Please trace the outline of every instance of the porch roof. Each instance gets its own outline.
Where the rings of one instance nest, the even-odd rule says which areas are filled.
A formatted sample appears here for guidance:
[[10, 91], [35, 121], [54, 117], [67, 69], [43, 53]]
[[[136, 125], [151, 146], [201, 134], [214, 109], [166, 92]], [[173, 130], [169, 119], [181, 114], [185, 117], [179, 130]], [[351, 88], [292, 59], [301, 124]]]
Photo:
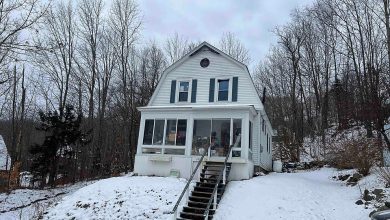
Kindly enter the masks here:
[[151, 106], [137, 107], [138, 110], [142, 112], [143, 111], [147, 111], [160, 110], [158, 111], [165, 110], [207, 110], [222, 109], [231, 110], [229, 109], [236, 110], [250, 110], [253, 114], [257, 114], [256, 110], [253, 105], [236, 104], [232, 104], [218, 105], [213, 104], [211, 105], [190, 105], [170, 106]]

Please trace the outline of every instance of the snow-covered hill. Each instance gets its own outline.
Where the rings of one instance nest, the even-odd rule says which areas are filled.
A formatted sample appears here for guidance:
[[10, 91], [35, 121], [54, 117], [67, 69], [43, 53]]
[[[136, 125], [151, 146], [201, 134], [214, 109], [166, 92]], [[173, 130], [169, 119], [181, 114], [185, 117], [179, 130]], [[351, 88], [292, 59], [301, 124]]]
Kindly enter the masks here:
[[43, 219], [167, 219], [168, 215], [163, 213], [171, 211], [178, 197], [186, 183], [184, 179], [156, 177], [123, 176], [102, 180], [81, 189], [70, 195], [65, 197], [56, 205], [48, 210]]
[[[353, 186], [347, 186], [345, 182], [335, 180], [334, 176], [354, 172], [354, 170], [340, 171], [330, 168], [323, 168], [318, 170], [301, 171], [297, 173], [273, 173], [248, 180], [230, 182], [215, 216], [216, 220], [243, 219], [250, 220], [265, 219], [308, 220], [312, 219], [335, 220], [353, 219], [358, 220], [368, 219], [369, 213], [376, 207], [355, 204], [361, 197], [360, 187], [363, 191], [366, 187], [371, 190], [381, 185], [383, 188], [383, 183], [377, 182], [374, 174], [361, 180], [360, 184]], [[117, 177], [101, 180], [76, 190], [74, 186], [70, 186], [69, 190], [57, 189], [48, 194], [48, 190], [40, 191], [14, 191], [8, 199], [6, 194], [0, 194], [4, 198], [0, 202], [0, 206], [6, 206], [8, 210], [13, 205], [20, 205], [18, 198], [22, 200], [28, 196], [35, 199], [39, 197], [43, 198], [53, 196], [60, 191], [68, 194], [39, 207], [43, 213], [43, 219], [162, 219], [170, 218], [166, 211], [171, 211], [186, 182], [184, 179], [156, 177], [136, 176], [127, 175], [121, 177]], [[18, 211], [6, 213], [0, 213], [0, 219], [18, 219]], [[32, 219], [25, 212], [22, 219]], [[45, 205], [50, 205], [48, 209]]]

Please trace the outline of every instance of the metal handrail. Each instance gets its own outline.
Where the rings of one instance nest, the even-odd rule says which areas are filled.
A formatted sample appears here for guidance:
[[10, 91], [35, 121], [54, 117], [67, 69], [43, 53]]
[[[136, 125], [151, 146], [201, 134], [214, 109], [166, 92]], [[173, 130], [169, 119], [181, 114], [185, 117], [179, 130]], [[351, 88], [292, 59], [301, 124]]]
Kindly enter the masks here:
[[[226, 165], [230, 155], [231, 150], [232, 152], [233, 147], [237, 147], [238, 142], [242, 141], [241, 140], [241, 135], [239, 135], [235, 143], [233, 143], [235, 144], [230, 146], [225, 158], [225, 162], [223, 164], [223, 168], [222, 172], [219, 173], [218, 178], [213, 191], [211, 194], [209, 201], [207, 204], [206, 210], [204, 211], [203, 215], [204, 219], [208, 219], [210, 210], [211, 203], [214, 199], [216, 203], [216, 201], [218, 198], [218, 189], [219, 181], [220, 183], [222, 178], [225, 174], [226, 170]], [[216, 195], [217, 192], [217, 197]]]
[[235, 145], [231, 145], [229, 148], [228, 152], [225, 158], [224, 164], [224, 168], [222, 172], [219, 175], [215, 186], [210, 198], [203, 216], [204, 216], [204, 219], [208, 219], [209, 212], [211, 204], [211, 203], [213, 200], [217, 200], [217, 198], [214, 198], [218, 188], [220, 182], [223, 176], [226, 171], [226, 167], [227, 161], [230, 155], [230, 153]]
[[178, 206], [179, 206], [182, 199], [186, 191], [188, 190], [189, 186], [197, 171], [200, 166], [200, 165], [208, 151], [208, 149], [211, 147], [209, 146], [203, 153], [201, 156], [200, 160], [199, 160], [197, 165], [194, 170], [185, 187], [181, 194], [172, 211], [172, 213], [176, 213]]

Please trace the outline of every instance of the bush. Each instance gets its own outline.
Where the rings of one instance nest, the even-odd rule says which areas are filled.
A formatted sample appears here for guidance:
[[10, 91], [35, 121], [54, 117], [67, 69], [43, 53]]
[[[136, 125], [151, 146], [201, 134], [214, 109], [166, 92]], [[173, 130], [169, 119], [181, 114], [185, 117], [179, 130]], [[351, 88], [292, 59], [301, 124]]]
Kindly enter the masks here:
[[379, 178], [385, 182], [386, 186], [386, 187], [390, 187], [390, 167], [379, 167], [376, 169], [376, 173]]
[[380, 144], [377, 139], [359, 138], [361, 139], [349, 140], [345, 141], [341, 144], [337, 146], [332, 146], [332, 151], [331, 151], [329, 160], [332, 165], [337, 168], [342, 169], [357, 169], [359, 173], [366, 177], [369, 174], [371, 167], [377, 163], [380, 159], [381, 153], [381, 149]]

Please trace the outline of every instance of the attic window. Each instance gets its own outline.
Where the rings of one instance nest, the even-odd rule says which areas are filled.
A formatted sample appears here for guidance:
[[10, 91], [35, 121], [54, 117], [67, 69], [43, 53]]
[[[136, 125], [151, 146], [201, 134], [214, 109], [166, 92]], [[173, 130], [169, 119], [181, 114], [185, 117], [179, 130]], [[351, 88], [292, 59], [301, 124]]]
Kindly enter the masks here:
[[205, 58], [200, 61], [200, 66], [204, 68], [208, 67], [210, 63], [209, 59], [207, 58]]

